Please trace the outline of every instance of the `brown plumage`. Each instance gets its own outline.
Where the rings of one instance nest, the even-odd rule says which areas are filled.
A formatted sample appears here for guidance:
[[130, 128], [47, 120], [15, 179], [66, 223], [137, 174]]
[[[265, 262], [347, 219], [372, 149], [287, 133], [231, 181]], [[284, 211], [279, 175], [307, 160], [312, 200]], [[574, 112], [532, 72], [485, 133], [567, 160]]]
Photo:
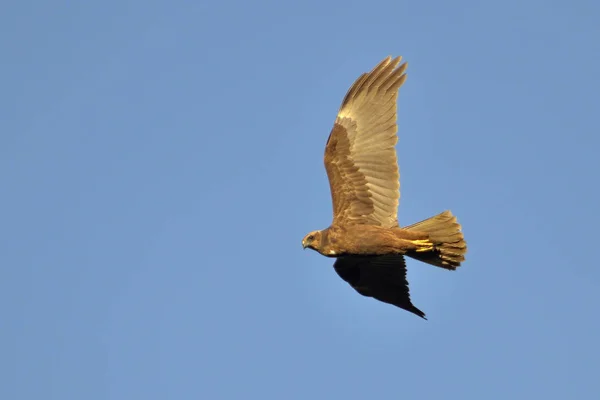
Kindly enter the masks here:
[[353, 84], [344, 98], [326, 146], [324, 161], [330, 184], [333, 207], [333, 222], [329, 228], [309, 233], [303, 240], [303, 247], [314, 249], [324, 256], [337, 258], [334, 264], [335, 271], [359, 293], [402, 308], [425, 318], [425, 314], [411, 303], [406, 275], [405, 255], [426, 263], [453, 271], [463, 262], [467, 248], [460, 226], [449, 210], [428, 219], [403, 228], [399, 227], [397, 217], [400, 193], [399, 176], [395, 146], [397, 142], [396, 107], [398, 91], [406, 79], [406, 63], [400, 64], [401, 57], [394, 58], [388, 57], [368, 73], [362, 74]]

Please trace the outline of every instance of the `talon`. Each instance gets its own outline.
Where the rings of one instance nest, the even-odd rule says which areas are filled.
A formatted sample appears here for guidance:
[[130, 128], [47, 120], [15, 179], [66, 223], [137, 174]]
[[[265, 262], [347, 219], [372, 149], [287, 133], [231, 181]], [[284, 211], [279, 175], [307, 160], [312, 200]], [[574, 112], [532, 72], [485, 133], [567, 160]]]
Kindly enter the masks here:
[[432, 246], [426, 246], [428, 247], [423, 247], [416, 249], [416, 252], [426, 252], [433, 251], [434, 247]]
[[432, 242], [428, 240], [415, 240], [411, 242], [417, 246], [416, 252], [428, 252], [434, 250], [434, 246]]
[[432, 243], [428, 240], [424, 239], [425, 240], [413, 240], [412, 242], [417, 245], [426, 245]]

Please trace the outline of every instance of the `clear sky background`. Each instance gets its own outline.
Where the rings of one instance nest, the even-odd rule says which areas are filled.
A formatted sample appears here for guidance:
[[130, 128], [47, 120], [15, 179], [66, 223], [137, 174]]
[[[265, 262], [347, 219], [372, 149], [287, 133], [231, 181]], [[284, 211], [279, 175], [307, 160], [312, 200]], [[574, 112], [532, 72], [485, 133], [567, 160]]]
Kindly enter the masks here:
[[[371, 399], [600, 399], [600, 314], [599, 216], [600, 4], [595, 1], [301, 1], [12, 1], [0, 5], [0, 377], [1, 399]], [[341, 100], [352, 81], [388, 55], [402, 55], [409, 64], [409, 77], [399, 96], [400, 224], [407, 225], [450, 208], [458, 217], [469, 245], [468, 259], [456, 273], [408, 260], [408, 275], [414, 304], [428, 314], [428, 322], [398, 308], [360, 296], [334, 273], [331, 260], [301, 248], [301, 238], [309, 231], [327, 227], [332, 220], [329, 189], [322, 161], [324, 146]]]

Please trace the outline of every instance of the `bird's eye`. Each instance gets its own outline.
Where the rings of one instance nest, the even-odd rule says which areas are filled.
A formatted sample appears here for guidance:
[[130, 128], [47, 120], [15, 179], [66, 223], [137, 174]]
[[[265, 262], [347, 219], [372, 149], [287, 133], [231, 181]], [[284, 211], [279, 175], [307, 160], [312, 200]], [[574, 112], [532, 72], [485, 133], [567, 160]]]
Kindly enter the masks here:
[[311, 235], [306, 239], [309, 241], [313, 241], [314, 240], [314, 236], [312, 235]]

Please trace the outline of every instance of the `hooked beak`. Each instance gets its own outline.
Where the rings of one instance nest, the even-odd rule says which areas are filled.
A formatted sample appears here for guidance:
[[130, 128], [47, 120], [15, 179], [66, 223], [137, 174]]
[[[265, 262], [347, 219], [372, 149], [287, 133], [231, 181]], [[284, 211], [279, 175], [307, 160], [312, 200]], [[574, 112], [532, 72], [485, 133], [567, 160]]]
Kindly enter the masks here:
[[302, 245], [303, 249], [306, 249], [307, 247], [307, 245], [305, 241], [302, 241]]

